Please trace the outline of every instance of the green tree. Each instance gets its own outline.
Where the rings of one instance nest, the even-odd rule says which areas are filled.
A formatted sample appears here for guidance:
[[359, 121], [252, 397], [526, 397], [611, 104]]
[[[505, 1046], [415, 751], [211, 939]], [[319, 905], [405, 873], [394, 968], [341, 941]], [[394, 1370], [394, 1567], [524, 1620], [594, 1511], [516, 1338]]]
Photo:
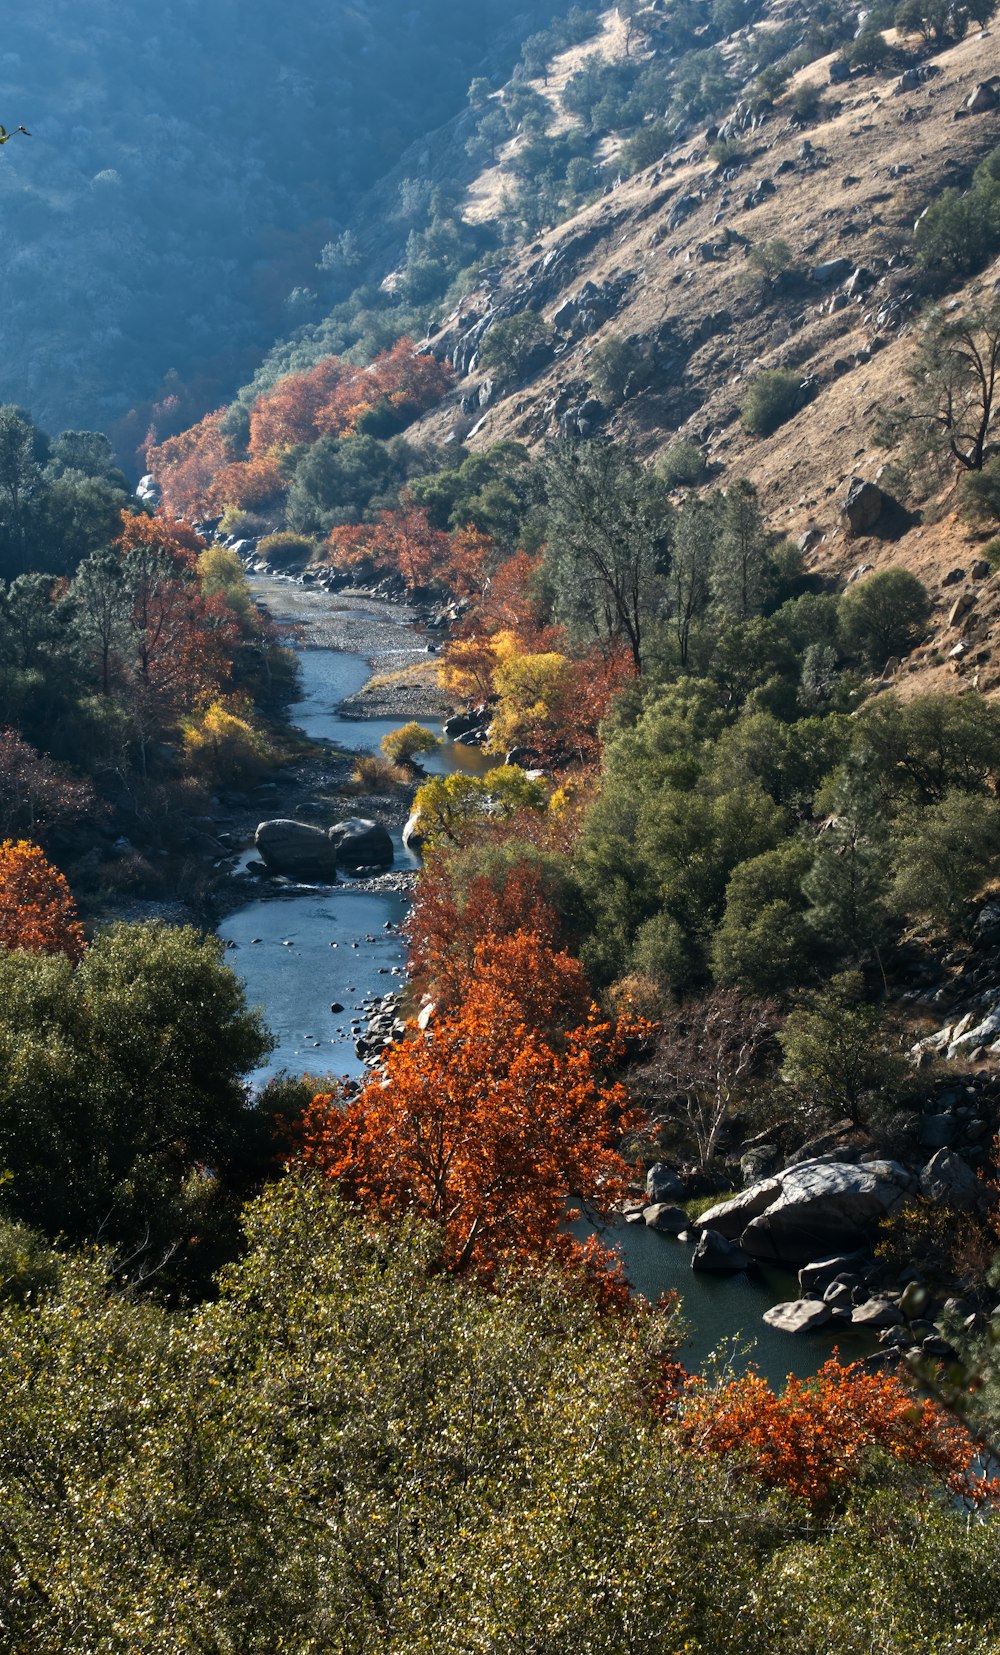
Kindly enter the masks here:
[[892, 656], [905, 656], [917, 640], [930, 612], [930, 602], [922, 582], [907, 569], [891, 568], [870, 575], [849, 588], [840, 601], [840, 631], [848, 653], [859, 655], [873, 670], [881, 670]]
[[767, 535], [754, 486], [741, 478], [726, 491], [719, 515], [719, 532], [712, 561], [711, 582], [712, 594], [717, 607], [738, 621], [744, 621], [760, 612], [765, 596], [768, 574]]
[[903, 1083], [906, 1063], [884, 1008], [867, 1000], [861, 973], [846, 970], [832, 977], [824, 989], [807, 995], [789, 1015], [779, 1037], [783, 1055], [787, 1082], [807, 1107], [830, 1119], [846, 1116], [856, 1125], [866, 1125], [895, 1100]]
[[595, 442], [558, 444], [551, 452], [544, 471], [547, 501], [545, 571], [553, 592], [556, 611], [577, 636], [590, 637], [606, 645], [620, 643], [627, 647], [638, 672], [642, 669], [645, 630], [663, 614], [666, 594], [665, 579], [669, 561], [670, 521], [651, 474], [615, 444]]
[[273, 1046], [258, 1016], [247, 1009], [241, 983], [225, 965], [222, 944], [195, 931], [153, 924], [113, 926], [99, 934], [75, 969], [63, 959], [0, 950], [0, 1162], [13, 1176], [4, 1198], [9, 1211], [53, 1235], [97, 1238], [140, 1252], [143, 1267], [201, 1236], [204, 1270], [212, 1267], [212, 1238], [233, 1225], [238, 1195], [256, 1171], [272, 1129], [266, 1115], [248, 1107], [243, 1082]]
[[478, 366], [508, 379], [516, 377], [525, 369], [531, 351], [545, 335], [545, 323], [535, 312], [524, 311], [493, 323], [483, 337], [478, 354]]
[[828, 807], [830, 816], [817, 837], [813, 862], [803, 879], [803, 892], [809, 902], [808, 923], [822, 945], [837, 957], [863, 961], [876, 951], [887, 935], [887, 894], [891, 868], [888, 826], [881, 800], [867, 768], [856, 762], [841, 769], [827, 799], [818, 801], [818, 808]]
[[1000, 848], [1000, 801], [951, 788], [936, 802], [904, 819], [895, 837], [894, 856], [895, 871], [889, 898], [896, 911], [911, 918], [927, 919], [951, 929], [958, 928], [969, 903], [993, 871]]
[[802, 882], [812, 863], [811, 847], [794, 838], [773, 850], [743, 861], [734, 870], [727, 885], [725, 909], [711, 946], [712, 971], [717, 984], [759, 996], [784, 991], [803, 982], [815, 949], [815, 940], [806, 921]]

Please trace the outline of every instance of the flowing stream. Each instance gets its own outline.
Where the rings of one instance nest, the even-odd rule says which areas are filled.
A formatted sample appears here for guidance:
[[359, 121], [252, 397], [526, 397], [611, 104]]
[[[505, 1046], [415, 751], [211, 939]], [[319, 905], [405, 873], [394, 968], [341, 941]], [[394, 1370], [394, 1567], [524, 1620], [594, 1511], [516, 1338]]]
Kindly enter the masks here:
[[[398, 990], [406, 963], [400, 930], [408, 904], [404, 893], [364, 888], [345, 880], [332, 887], [298, 888], [284, 896], [253, 900], [226, 916], [218, 932], [233, 948], [232, 963], [245, 982], [250, 1002], [261, 1007], [277, 1044], [258, 1081], [285, 1069], [294, 1074], [360, 1076], [365, 1068], [354, 1052], [354, 1040], [363, 1024], [362, 1002]], [[605, 1237], [619, 1247], [634, 1288], [653, 1300], [672, 1289], [681, 1295], [690, 1338], [681, 1355], [689, 1367], [703, 1368], [713, 1352], [732, 1353], [738, 1370], [752, 1360], [771, 1383], [780, 1384], [790, 1371], [804, 1376], [816, 1371], [836, 1343], [828, 1330], [794, 1338], [771, 1329], [760, 1318], [773, 1303], [798, 1296], [793, 1274], [771, 1268], [732, 1276], [714, 1276], [690, 1270], [690, 1247], [638, 1225], [618, 1225]], [[350, 751], [377, 752], [382, 735], [408, 719], [360, 719], [344, 717], [340, 704], [358, 691], [371, 675], [371, 656], [401, 665], [426, 649], [408, 612], [366, 599], [308, 591], [288, 582], [257, 581], [254, 588], [279, 621], [295, 620], [300, 630], [301, 697], [292, 710], [293, 722], [313, 739], [334, 742]], [[446, 742], [427, 761], [426, 768], [443, 774], [461, 768], [481, 771], [487, 763], [478, 751]], [[401, 844], [402, 817], [388, 824], [395, 840], [397, 869], [415, 864]], [[840, 1329], [845, 1357], [864, 1354], [872, 1344]], [[432, 720], [419, 719], [440, 735], [441, 727]]]

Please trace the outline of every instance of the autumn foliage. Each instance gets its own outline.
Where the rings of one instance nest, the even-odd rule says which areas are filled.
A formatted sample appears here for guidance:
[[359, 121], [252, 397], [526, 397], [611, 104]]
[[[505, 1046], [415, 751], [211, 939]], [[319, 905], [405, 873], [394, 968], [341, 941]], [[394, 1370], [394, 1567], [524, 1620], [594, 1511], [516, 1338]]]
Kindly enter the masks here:
[[490, 1277], [500, 1266], [547, 1257], [580, 1258], [580, 1249], [562, 1231], [568, 1199], [605, 1214], [627, 1187], [627, 1168], [615, 1145], [634, 1123], [623, 1086], [605, 1079], [616, 1050], [616, 1033], [590, 1004], [584, 1020], [561, 1036], [551, 1031], [563, 1016], [583, 1011], [587, 994], [581, 968], [570, 956], [551, 950], [537, 935], [521, 932], [505, 938], [488, 938], [479, 946], [463, 1003], [433, 1022], [429, 1036], [417, 1035], [391, 1049], [381, 1073], [352, 1101], [326, 1095], [316, 1097], [304, 1121], [302, 1153], [306, 1161], [339, 1181], [351, 1196], [387, 1215], [415, 1210], [441, 1226], [448, 1266]]
[[82, 957], [85, 945], [84, 935], [68, 885], [62, 873], [48, 861], [39, 847], [26, 840], [6, 840], [0, 846], [0, 948], [50, 954], [64, 954], [75, 961]]
[[241, 454], [226, 427], [226, 409], [215, 411], [187, 430], [147, 449], [147, 464], [161, 486], [164, 509], [171, 514], [194, 516], [222, 512], [228, 505], [250, 510], [264, 505], [281, 494], [285, 485], [279, 461], [295, 447], [313, 444], [324, 436], [348, 436], [355, 432], [364, 417], [378, 411], [400, 426], [439, 401], [448, 384], [448, 371], [431, 356], [416, 354], [412, 340], [402, 339], [364, 368], [332, 356], [305, 372], [285, 376], [258, 398], [250, 412], [249, 452]]
[[934, 1479], [953, 1496], [978, 1506], [1000, 1500], [1000, 1481], [983, 1479], [975, 1468], [976, 1448], [962, 1427], [935, 1402], [917, 1397], [907, 1385], [891, 1375], [867, 1372], [861, 1362], [843, 1366], [834, 1357], [810, 1380], [791, 1377], [778, 1395], [753, 1371], [714, 1392], [694, 1382], [682, 1409], [681, 1428], [690, 1449], [720, 1457], [768, 1487], [782, 1489], [806, 1503], [817, 1515], [829, 1511], [852, 1485], [861, 1480], [877, 1455], [917, 1475], [922, 1483]]

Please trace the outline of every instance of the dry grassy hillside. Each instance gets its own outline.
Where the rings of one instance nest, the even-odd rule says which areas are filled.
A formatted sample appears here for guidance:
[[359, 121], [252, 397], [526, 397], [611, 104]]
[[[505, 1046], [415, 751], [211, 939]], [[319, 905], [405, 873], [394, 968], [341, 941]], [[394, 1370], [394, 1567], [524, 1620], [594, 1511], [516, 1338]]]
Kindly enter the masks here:
[[[910, 232], [917, 214], [948, 184], [964, 182], [982, 156], [1000, 143], [1000, 108], [972, 114], [963, 107], [980, 82], [1000, 73], [1000, 26], [937, 53], [910, 51], [908, 60], [928, 74], [912, 88], [900, 84], [900, 72], [857, 74], [845, 85], [829, 84], [830, 59], [817, 61], [799, 74], [822, 87], [821, 116], [804, 125], [789, 118], [785, 97], [762, 124], [742, 134], [743, 163], [735, 177], [724, 178], [704, 133], [613, 190], [498, 268], [431, 332], [430, 348], [456, 366], [456, 389], [446, 405], [424, 420], [420, 435], [438, 441], [460, 438], [476, 449], [512, 437], [533, 446], [559, 431], [602, 429], [650, 457], [680, 435], [701, 442], [719, 477], [745, 474], [757, 484], [773, 521], [795, 538], [809, 534], [809, 566], [846, 578], [857, 567], [904, 563], [921, 576], [938, 599], [934, 638], [908, 667], [908, 683], [964, 675], [984, 689], [1000, 688], [1000, 671], [993, 666], [994, 581], [972, 581], [977, 546], [943, 497], [919, 514], [889, 513], [872, 536], [851, 536], [839, 513], [851, 477], [874, 478], [888, 456], [872, 440], [876, 412], [900, 396], [923, 301]], [[548, 332], [533, 369], [509, 385], [476, 369], [476, 346], [489, 323], [524, 310], [540, 314]], [[740, 405], [755, 374], [779, 366], [816, 380], [812, 401], [767, 440], [751, 438], [739, 422]], [[580, 411], [592, 395], [589, 354], [610, 337], [632, 340], [650, 360], [650, 386], [612, 409]], [[776, 237], [789, 244], [793, 265], [764, 293], [748, 281], [750, 249]], [[959, 302], [994, 285], [996, 268], [953, 296]], [[817, 267], [838, 258], [848, 261], [837, 280], [816, 280]], [[469, 211], [476, 212], [495, 179], [473, 186]], [[948, 625], [956, 597], [965, 594], [966, 614]], [[849, 294], [842, 276], [861, 270]], [[609, 23], [608, 41], [622, 47]]]

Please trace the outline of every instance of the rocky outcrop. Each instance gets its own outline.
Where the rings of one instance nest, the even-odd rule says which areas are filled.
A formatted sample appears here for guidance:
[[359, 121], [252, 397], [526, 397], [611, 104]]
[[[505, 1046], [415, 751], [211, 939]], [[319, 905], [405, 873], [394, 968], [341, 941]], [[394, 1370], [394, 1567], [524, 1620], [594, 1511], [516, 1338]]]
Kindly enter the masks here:
[[329, 829], [328, 838], [335, 851], [337, 866], [353, 871], [362, 868], [390, 868], [394, 859], [394, 849], [391, 837], [384, 825], [371, 819], [351, 818], [338, 823]]
[[767, 1209], [781, 1193], [781, 1184], [777, 1178], [762, 1179], [740, 1195], [708, 1209], [701, 1217], [701, 1223], [707, 1228], [715, 1229], [728, 1239], [738, 1239], [752, 1220]]
[[895, 1161], [877, 1161], [862, 1165], [816, 1160], [789, 1168], [703, 1215], [703, 1222], [738, 1241], [745, 1252], [758, 1259], [796, 1267], [860, 1249], [868, 1243], [880, 1219], [916, 1189], [916, 1178]]
[[255, 845], [266, 867], [270, 872], [306, 880], [317, 879], [332, 882], [336, 879], [337, 854], [336, 847], [323, 829], [294, 820], [276, 819], [261, 823], [256, 830]]

